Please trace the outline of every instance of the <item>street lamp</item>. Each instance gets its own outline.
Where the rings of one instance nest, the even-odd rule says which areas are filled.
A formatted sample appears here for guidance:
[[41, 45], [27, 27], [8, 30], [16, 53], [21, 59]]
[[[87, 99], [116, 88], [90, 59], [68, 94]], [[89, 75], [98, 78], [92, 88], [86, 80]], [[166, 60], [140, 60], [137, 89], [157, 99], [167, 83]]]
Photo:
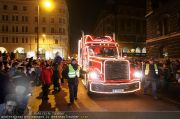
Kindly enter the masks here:
[[38, 4], [37, 9], [37, 60], [39, 56], [39, 22], [40, 16], [39, 18], [40, 14], [40, 6], [41, 6], [45, 8], [47, 9], [45, 10], [49, 10], [48, 11], [53, 9], [53, 4], [51, 0], [41, 0], [41, 3], [40, 1], [39, 3], [40, 0], [37, 0]]

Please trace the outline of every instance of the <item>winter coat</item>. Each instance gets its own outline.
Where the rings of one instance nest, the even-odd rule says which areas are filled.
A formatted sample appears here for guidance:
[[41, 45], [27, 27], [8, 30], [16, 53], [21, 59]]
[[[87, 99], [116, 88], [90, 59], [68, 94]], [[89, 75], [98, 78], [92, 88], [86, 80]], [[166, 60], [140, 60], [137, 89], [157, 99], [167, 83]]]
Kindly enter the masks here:
[[51, 68], [47, 67], [43, 68], [42, 67], [41, 77], [40, 78], [43, 84], [46, 85], [46, 84], [49, 85], [51, 84], [51, 78], [53, 74], [53, 70]]

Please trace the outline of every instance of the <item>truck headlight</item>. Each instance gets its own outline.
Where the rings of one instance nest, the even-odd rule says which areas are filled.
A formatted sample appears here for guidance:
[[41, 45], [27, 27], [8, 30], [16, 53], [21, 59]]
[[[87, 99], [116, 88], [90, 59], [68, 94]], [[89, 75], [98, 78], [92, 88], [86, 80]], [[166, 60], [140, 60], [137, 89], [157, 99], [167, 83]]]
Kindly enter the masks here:
[[97, 73], [99, 72], [93, 71], [89, 73], [89, 75], [90, 79], [95, 80], [99, 80], [100, 78], [100, 74]]
[[137, 78], [142, 78], [142, 73], [140, 71], [136, 71], [135, 73], [134, 71], [134, 77]]

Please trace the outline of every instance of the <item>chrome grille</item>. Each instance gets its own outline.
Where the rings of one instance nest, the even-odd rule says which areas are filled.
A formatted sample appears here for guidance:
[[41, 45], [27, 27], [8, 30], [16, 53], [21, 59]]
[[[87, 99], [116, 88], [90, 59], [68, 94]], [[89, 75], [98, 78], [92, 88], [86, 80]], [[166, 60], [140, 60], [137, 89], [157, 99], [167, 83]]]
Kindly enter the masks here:
[[106, 61], [105, 64], [105, 79], [108, 80], [128, 80], [129, 78], [129, 66], [127, 61]]

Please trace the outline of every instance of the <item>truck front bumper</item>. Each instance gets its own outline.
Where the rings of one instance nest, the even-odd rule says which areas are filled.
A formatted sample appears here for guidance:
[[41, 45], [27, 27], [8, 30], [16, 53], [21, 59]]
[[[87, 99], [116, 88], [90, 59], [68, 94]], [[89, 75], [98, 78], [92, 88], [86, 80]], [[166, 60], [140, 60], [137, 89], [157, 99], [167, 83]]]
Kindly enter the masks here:
[[137, 91], [141, 89], [141, 82], [139, 81], [132, 81], [134, 82], [126, 83], [99, 83], [91, 82], [90, 85], [90, 91], [96, 93], [111, 94], [126, 93], [132, 93]]

